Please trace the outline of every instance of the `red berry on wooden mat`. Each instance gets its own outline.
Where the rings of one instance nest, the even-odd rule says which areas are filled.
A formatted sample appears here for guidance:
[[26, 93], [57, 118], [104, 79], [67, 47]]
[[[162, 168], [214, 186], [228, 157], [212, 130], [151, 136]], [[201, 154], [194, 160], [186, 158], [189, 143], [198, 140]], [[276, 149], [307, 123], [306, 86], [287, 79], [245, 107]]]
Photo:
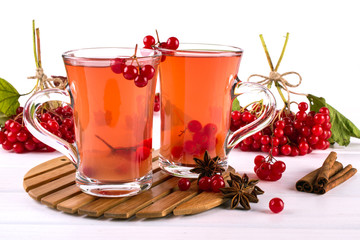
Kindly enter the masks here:
[[217, 178], [212, 181], [211, 182], [211, 190], [216, 193], [219, 192], [220, 192], [220, 188], [224, 188], [225, 186], [225, 182], [224, 180], [220, 178]]
[[202, 177], [199, 181], [198, 183], [200, 191], [201, 190], [207, 191], [211, 190], [211, 181], [209, 177]]
[[178, 182], [178, 186], [181, 191], [185, 191], [189, 189], [191, 184], [190, 181], [186, 178], [181, 178]]
[[218, 179], [224, 180], [225, 179], [221, 176], [223, 175], [218, 174], [214, 174], [216, 175], [211, 176], [210, 180], [211, 182]]

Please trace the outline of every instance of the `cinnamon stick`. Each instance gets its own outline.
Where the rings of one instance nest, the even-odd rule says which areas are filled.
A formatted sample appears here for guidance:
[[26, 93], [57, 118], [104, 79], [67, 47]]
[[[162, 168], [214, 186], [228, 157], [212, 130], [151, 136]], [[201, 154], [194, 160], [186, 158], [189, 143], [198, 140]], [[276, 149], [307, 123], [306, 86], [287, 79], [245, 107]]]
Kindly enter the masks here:
[[328, 156], [321, 167], [317, 177], [314, 184], [316, 188], [321, 188], [325, 186], [329, 181], [330, 176], [331, 178], [330, 171], [334, 164], [337, 158], [337, 153], [332, 151]]
[[351, 167], [353, 166], [349, 164], [343, 169], [332, 177], [331, 177], [329, 181], [319, 192], [320, 194], [324, 194], [328, 191], [332, 189], [349, 179], [354, 175], [356, 174], [357, 170], [357, 169]]
[[298, 191], [311, 192], [313, 191], [313, 186], [312, 184], [315, 180], [317, 176], [320, 169], [320, 168], [317, 169], [311, 172], [296, 182], [296, 188]]
[[[299, 191], [309, 192], [313, 192], [314, 190], [314, 182], [315, 182], [320, 171], [322, 167], [311, 172], [296, 182], [296, 189]], [[332, 176], [339, 172], [341, 169], [342, 171], [343, 166], [340, 162], [336, 161], [335, 161], [330, 169], [329, 173], [328, 171], [329, 176]]]

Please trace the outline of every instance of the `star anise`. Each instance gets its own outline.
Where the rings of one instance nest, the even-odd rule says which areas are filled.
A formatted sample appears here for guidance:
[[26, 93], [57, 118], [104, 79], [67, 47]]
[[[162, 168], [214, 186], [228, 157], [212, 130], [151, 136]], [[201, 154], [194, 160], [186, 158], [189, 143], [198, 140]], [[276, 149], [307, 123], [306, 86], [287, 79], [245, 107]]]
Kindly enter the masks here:
[[220, 189], [226, 198], [232, 198], [231, 205], [231, 209], [235, 208], [240, 204], [244, 210], [250, 210], [250, 202], [257, 203], [258, 201], [257, 195], [261, 195], [265, 192], [255, 185], [260, 181], [258, 180], [249, 180], [248, 176], [245, 173], [242, 177], [238, 175], [230, 173], [231, 180], [227, 180], [229, 187], [222, 188]]
[[202, 177], [208, 176], [206, 177], [210, 177], [215, 174], [224, 172], [225, 170], [223, 167], [219, 166], [218, 161], [221, 159], [217, 156], [213, 158], [212, 159], [206, 150], [203, 159], [195, 158], [194, 157], [195, 164], [196, 162], [196, 167], [190, 170], [190, 172], [199, 174], [198, 178], [198, 182]]

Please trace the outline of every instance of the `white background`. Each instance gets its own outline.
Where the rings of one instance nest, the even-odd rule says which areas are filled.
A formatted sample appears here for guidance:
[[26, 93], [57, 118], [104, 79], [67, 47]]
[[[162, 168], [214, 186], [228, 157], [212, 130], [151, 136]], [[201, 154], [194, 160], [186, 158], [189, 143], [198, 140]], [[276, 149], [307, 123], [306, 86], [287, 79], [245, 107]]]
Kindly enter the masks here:
[[[303, 84], [294, 91], [326, 97], [327, 101], [360, 127], [360, 109], [359, 105], [360, 76], [359, 72], [360, 62], [360, 16], [357, 1], [278, 1], [274, 0], [268, 1], [155, 1], [74, 1], [34, 1], [0, 1], [0, 76], [13, 84], [21, 94], [32, 89], [36, 81], [26, 79], [35, 74], [32, 40], [32, 18], [40, 29], [43, 67], [47, 75], [65, 75], [61, 54], [68, 50], [86, 47], [113, 46], [133, 46], [137, 43], [141, 43], [144, 36], [159, 31], [161, 40], [165, 41], [169, 36], [177, 36], [181, 42], [196, 42], [232, 45], [243, 48], [245, 52], [238, 75], [243, 81], [252, 73], [268, 75], [269, 67], [259, 37], [262, 32], [275, 65], [280, 54], [286, 33], [291, 33], [288, 44], [279, 72], [296, 71], [303, 77]], [[295, 181], [315, 165], [320, 165], [327, 153], [317, 153], [287, 161], [289, 174], [276, 184], [263, 183], [263, 187], [268, 193], [252, 212], [230, 212], [220, 209], [201, 215], [182, 218], [171, 217], [164, 220], [119, 222], [78, 218], [47, 209], [31, 200], [21, 188], [22, 177], [28, 169], [58, 154], [40, 155], [31, 154], [25, 155], [7, 154], [1, 149], [0, 159], [3, 163], [0, 177], [1, 211], [5, 213], [0, 222], [0, 239], [25, 238], [36, 239], [40, 236], [67, 239], [71, 237], [115, 238], [119, 239], [129, 235], [147, 237], [169, 238], [183, 234], [184, 238], [203, 235], [209, 238], [237, 238], [253, 236], [257, 234], [261, 237], [273, 236], [279, 239], [283, 236], [287, 239], [306, 235], [310, 239], [324, 235], [328, 237], [344, 234], [349, 238], [359, 237], [359, 210], [357, 204], [360, 194], [350, 189], [356, 185], [344, 185], [341, 191], [320, 199], [313, 196], [306, 197], [291, 190]], [[282, 196], [288, 207], [281, 215], [270, 215], [266, 205], [273, 196]], [[251, 173], [253, 155], [232, 153], [229, 161]], [[346, 159], [359, 168], [359, 163], [350, 160], [359, 160], [359, 143], [346, 148], [340, 148]], [[342, 198], [338, 199], [339, 194], [349, 196], [344, 203]], [[332, 224], [338, 217], [340, 223]], [[240, 155], [243, 162], [236, 161]], [[19, 100], [24, 103], [26, 96]], [[354, 210], [354, 215], [348, 218]]]
[[267, 75], [270, 71], [258, 34], [263, 34], [275, 66], [280, 54], [286, 33], [290, 33], [289, 43], [278, 72], [297, 71], [303, 78], [303, 83], [296, 91], [325, 97], [329, 103], [339, 110], [360, 126], [360, 107], [356, 104], [359, 96], [360, 82], [359, 68], [360, 64], [360, 16], [356, 2], [347, 0], [337, 1], [275, 1], [240, 1], [193, 1], [143, 1], [139, 0], [133, 1], [67, 1], [33, 1], [1, 1], [0, 6], [0, 77], [9, 81], [22, 93], [28, 92], [34, 86], [35, 80], [27, 80], [27, 76], [35, 75], [35, 64], [33, 54], [31, 20], [36, 19], [36, 26], [40, 28], [43, 68], [48, 75], [65, 75], [61, 54], [68, 50], [86, 47], [111, 46], [133, 46], [137, 43], [141, 44], [144, 36], [150, 34], [155, 35], [155, 29], [159, 30], [160, 38], [164, 42], [169, 36], [177, 36], [181, 42], [191, 42], [214, 43], [238, 46], [244, 49], [245, 53], [240, 67], [239, 76], [244, 81], [250, 74], [257, 73]]

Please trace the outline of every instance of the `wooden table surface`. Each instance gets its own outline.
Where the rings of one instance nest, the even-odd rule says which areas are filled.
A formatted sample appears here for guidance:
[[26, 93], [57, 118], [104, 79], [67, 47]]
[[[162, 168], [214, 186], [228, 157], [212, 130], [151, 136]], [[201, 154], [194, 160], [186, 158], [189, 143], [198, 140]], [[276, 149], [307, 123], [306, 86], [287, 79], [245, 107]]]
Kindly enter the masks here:
[[[312, 239], [360, 239], [360, 178], [358, 174], [342, 185], [321, 196], [296, 191], [294, 186], [296, 181], [307, 173], [320, 166], [330, 151], [337, 151], [338, 159], [343, 165], [352, 164], [355, 168], [360, 169], [360, 141], [352, 138], [352, 142], [347, 148], [336, 146], [324, 151], [314, 151], [312, 154], [300, 157], [278, 157], [287, 163], [287, 168], [281, 180], [274, 182], [260, 181], [259, 186], [265, 191], [264, 195], [259, 196], [259, 203], [251, 205], [251, 211], [229, 210], [229, 206], [223, 206], [200, 214], [189, 216], [175, 216], [171, 215], [165, 218], [149, 220], [139, 219], [134, 217], [128, 220], [114, 220], [103, 218], [93, 218], [69, 215], [44, 206], [29, 197], [23, 188], [23, 176], [31, 168], [45, 161], [61, 155], [60, 153], [29, 153], [20, 155], [6, 152], [0, 148], [0, 239], [76, 239], [136, 239], [140, 238], [155, 239], [182, 239], [186, 238], [195, 239], [241, 239], [253, 237], [275, 239], [305, 238]], [[235, 150], [230, 153], [229, 160], [231, 165], [240, 173], [246, 173], [251, 177], [255, 177], [253, 170], [253, 159], [256, 153], [246, 153]], [[285, 202], [285, 209], [279, 214], [272, 214], [267, 206], [272, 197], [280, 197]], [[159, 146], [159, 117], [155, 115], [154, 128], [154, 145]]]

